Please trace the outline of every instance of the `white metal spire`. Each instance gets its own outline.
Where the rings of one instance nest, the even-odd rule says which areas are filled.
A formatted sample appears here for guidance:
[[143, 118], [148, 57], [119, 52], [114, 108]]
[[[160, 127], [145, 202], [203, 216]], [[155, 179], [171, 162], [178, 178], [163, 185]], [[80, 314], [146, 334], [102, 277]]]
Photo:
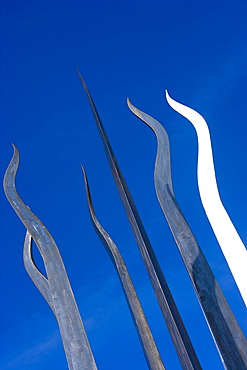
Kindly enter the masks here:
[[227, 262], [233, 276], [246, 306], [247, 306], [247, 250], [233, 224], [221, 201], [217, 185], [215, 173], [210, 135], [208, 127], [206, 122], [200, 114], [194, 110], [172, 99], [166, 90], [166, 98], [169, 105], [176, 111], [190, 121], [196, 130], [198, 141], [198, 158], [197, 171], [199, 191], [202, 203], [207, 216]]

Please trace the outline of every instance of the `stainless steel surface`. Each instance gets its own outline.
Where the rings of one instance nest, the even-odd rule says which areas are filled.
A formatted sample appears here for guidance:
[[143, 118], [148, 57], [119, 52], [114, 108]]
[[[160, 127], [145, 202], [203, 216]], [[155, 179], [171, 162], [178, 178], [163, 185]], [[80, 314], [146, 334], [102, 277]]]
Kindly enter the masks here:
[[89, 186], [85, 170], [82, 166], [83, 172], [89, 211], [94, 228], [112, 261], [120, 280], [136, 329], [140, 340], [147, 363], [150, 370], [163, 370], [165, 369], [147, 321], [134, 287], [126, 266], [124, 261], [116, 245], [108, 234], [103, 228], [96, 217], [93, 205]]
[[32, 256], [32, 237], [31, 235], [27, 230], [24, 243], [23, 258], [25, 267], [28, 274], [32, 280], [49, 305], [55, 315], [56, 315], [54, 309], [52, 298], [49, 285], [48, 279], [39, 271], [34, 262]]
[[[10, 203], [28, 231], [26, 238], [24, 250], [24, 256], [25, 266], [30, 276], [49, 304], [53, 311], [57, 319], [68, 363], [69, 369], [74, 370], [95, 370], [97, 369], [86, 334], [63, 263], [58, 249], [52, 237], [44, 225], [40, 221], [23, 202], [16, 191], [15, 184], [15, 178], [19, 163], [19, 154], [17, 148], [14, 146], [14, 155], [7, 169], [4, 179], [4, 187], [5, 193]], [[31, 237], [33, 238], [39, 250], [44, 261], [47, 277], [46, 279], [37, 269], [32, 261], [31, 252]]]
[[166, 281], [155, 254], [145, 230], [129, 190], [120, 169], [97, 111], [95, 105], [83, 79], [78, 70], [78, 74], [90, 104], [96, 123], [105, 151], [111, 170], [129, 221], [146, 268], [160, 307], [162, 313], [165, 320], [172, 340], [178, 356], [181, 365], [184, 370], [201, 369], [201, 367], [189, 337]]
[[158, 147], [155, 165], [155, 175], [154, 173], [156, 191], [160, 205], [162, 209], [179, 250], [190, 277], [198, 299], [218, 349], [222, 361], [225, 368], [230, 370], [242, 370], [247, 369], [247, 344], [246, 339], [233, 314], [219, 286], [209, 265], [181, 211], [174, 195], [172, 184], [170, 162], [170, 153], [168, 136], [163, 126], [157, 121], [145, 113], [134, 107], [128, 99], [128, 105], [131, 111], [154, 131], [158, 142]]

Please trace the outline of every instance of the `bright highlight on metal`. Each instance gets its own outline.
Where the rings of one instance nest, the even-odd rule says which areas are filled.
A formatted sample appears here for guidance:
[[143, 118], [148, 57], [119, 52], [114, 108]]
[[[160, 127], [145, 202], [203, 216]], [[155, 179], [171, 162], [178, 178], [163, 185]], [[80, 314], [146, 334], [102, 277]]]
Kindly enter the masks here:
[[209, 130], [206, 122], [200, 114], [194, 110], [172, 99], [166, 90], [166, 97], [167, 101], [172, 108], [190, 121], [196, 130], [198, 141], [198, 163], [197, 167], [198, 183], [201, 200], [205, 211], [220, 246], [237, 285], [246, 306], [247, 306], [247, 251], [221, 201], [217, 185], [215, 173], [211, 142]]
[[[68, 364], [70, 370], [97, 370], [97, 369], [87, 337], [74, 297], [67, 275], [62, 259], [56, 244], [52, 237], [46, 228], [24, 203], [19, 196], [16, 190], [15, 184], [15, 180], [19, 162], [19, 154], [17, 148], [14, 146], [14, 155], [6, 171], [4, 179], [4, 190], [7, 198], [17, 214], [25, 226], [27, 231], [24, 247], [24, 262], [27, 272], [50, 306], [54, 313], [58, 322], [59, 327]], [[32, 258], [32, 248], [31, 241], [32, 237], [36, 244], [44, 261], [47, 277], [44, 276], [37, 268]]]
[[125, 263], [116, 245], [108, 233], [103, 228], [96, 217], [93, 205], [89, 186], [85, 170], [82, 166], [83, 172], [89, 211], [94, 228], [111, 259], [119, 277], [126, 299], [128, 305], [139, 337], [148, 366], [150, 370], [165, 370], [164, 366], [157, 348], [153, 337], [134, 287]]
[[135, 107], [128, 101], [128, 105], [131, 111], [154, 131], [158, 142], [158, 147], [155, 165], [154, 178], [156, 191], [159, 202], [186, 267], [207, 322], [216, 344], [225, 369], [232, 370], [246, 370], [247, 366], [247, 342], [216, 280], [212, 271], [179, 207], [173, 191], [171, 175], [170, 156], [169, 141], [168, 136], [163, 126], [153, 118]]

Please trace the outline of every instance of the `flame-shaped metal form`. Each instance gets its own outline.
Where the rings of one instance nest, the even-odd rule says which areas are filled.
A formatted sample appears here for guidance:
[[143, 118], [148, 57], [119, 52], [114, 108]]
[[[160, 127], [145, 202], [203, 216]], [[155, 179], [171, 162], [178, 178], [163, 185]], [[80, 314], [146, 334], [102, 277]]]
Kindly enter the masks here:
[[201, 367], [189, 337], [181, 318], [160, 266], [148, 237], [129, 190], [118, 164], [106, 133], [96, 108], [92, 98], [83, 79], [78, 71], [81, 82], [89, 101], [104, 148], [116, 185], [124, 207], [138, 246], [152, 285], [162, 313], [165, 320], [175, 348], [181, 365], [184, 370], [201, 369]]
[[197, 168], [198, 180], [198, 184], [201, 200], [207, 216], [224, 255], [244, 301], [247, 307], [247, 251], [221, 201], [219, 193], [215, 174], [213, 157], [209, 130], [206, 122], [200, 114], [194, 110], [172, 99], [166, 91], [167, 101], [172, 108], [191, 122], [195, 129], [198, 137], [198, 163]]
[[128, 305], [139, 337], [148, 366], [150, 370], [163, 370], [165, 369], [161, 359], [153, 337], [134, 287], [126, 266], [124, 261], [117, 247], [107, 232], [103, 228], [96, 217], [93, 205], [86, 173], [83, 167], [82, 168], [83, 172], [87, 198], [88, 206], [92, 222], [97, 234], [111, 259], [119, 277], [126, 299]]
[[173, 192], [171, 174], [169, 141], [168, 136], [164, 128], [160, 123], [150, 116], [136, 108], [128, 101], [128, 105], [131, 111], [154, 131], [158, 142], [158, 147], [155, 165], [154, 179], [157, 196], [160, 204], [188, 272], [205, 317], [216, 344], [225, 369], [232, 370], [247, 370], [247, 343], [243, 333], [236, 320], [216, 280], [212, 271], [179, 207]]
[[[15, 184], [15, 179], [19, 163], [19, 154], [17, 148], [14, 146], [14, 155], [7, 169], [4, 179], [4, 187], [5, 193], [10, 203], [28, 231], [26, 235], [24, 250], [24, 261], [27, 272], [50, 306], [54, 313], [58, 322], [68, 364], [70, 370], [95, 370], [97, 369], [87, 337], [74, 297], [67, 275], [63, 262], [56, 244], [47, 229], [23, 202], [16, 191]], [[44, 261], [47, 278], [38, 270], [33, 261], [31, 247], [31, 237], [34, 240], [39, 250]]]

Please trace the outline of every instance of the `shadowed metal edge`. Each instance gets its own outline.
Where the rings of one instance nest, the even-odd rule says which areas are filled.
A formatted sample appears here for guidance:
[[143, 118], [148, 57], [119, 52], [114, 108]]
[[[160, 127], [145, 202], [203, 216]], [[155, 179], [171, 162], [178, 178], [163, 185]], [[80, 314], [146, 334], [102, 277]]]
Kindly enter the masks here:
[[128, 218], [137, 243], [138, 247], [155, 293], [158, 302], [179, 359], [181, 365], [184, 370], [200, 370], [201, 367], [189, 337], [167, 283], [148, 237], [127, 185], [122, 174], [102, 123], [90, 93], [77, 68], [78, 75], [89, 102], [104, 148], [118, 191]]
[[163, 370], [165, 369], [160, 356], [150, 329], [136, 292], [124, 261], [117, 247], [110, 236], [103, 228], [96, 217], [92, 201], [91, 194], [86, 173], [82, 166], [88, 206], [92, 222], [96, 232], [110, 257], [113, 263], [119, 277], [131, 314], [134, 323], [139, 337], [148, 366], [150, 370]]
[[179, 207], [173, 193], [171, 175], [169, 141], [168, 136], [163, 126], [153, 118], [135, 107], [127, 100], [130, 110], [153, 130], [157, 138], [158, 146], [155, 164], [154, 178], [156, 191], [159, 202], [167, 221], [190, 277], [194, 288], [207, 322], [217, 346], [220, 356], [226, 369], [245, 370], [247, 367], [247, 343], [243, 333], [236, 320], [215, 278], [213, 273]]
[[[87, 337], [74, 297], [65, 269], [63, 262], [58, 249], [52, 237], [46, 228], [23, 202], [16, 191], [15, 184], [15, 179], [19, 163], [19, 154], [17, 149], [14, 145], [14, 154], [6, 171], [4, 178], [4, 190], [8, 200], [34, 240], [43, 258], [47, 275], [50, 292], [52, 299], [54, 312], [59, 326], [69, 368], [71, 370], [95, 370], [97, 369]], [[43, 290], [45, 285], [43, 280]]]
[[49, 305], [55, 315], [52, 298], [49, 285], [48, 280], [39, 270], [36, 266], [33, 260], [32, 253], [32, 237], [28, 231], [27, 231], [25, 237], [23, 255], [24, 265], [29, 276], [40, 292]]

